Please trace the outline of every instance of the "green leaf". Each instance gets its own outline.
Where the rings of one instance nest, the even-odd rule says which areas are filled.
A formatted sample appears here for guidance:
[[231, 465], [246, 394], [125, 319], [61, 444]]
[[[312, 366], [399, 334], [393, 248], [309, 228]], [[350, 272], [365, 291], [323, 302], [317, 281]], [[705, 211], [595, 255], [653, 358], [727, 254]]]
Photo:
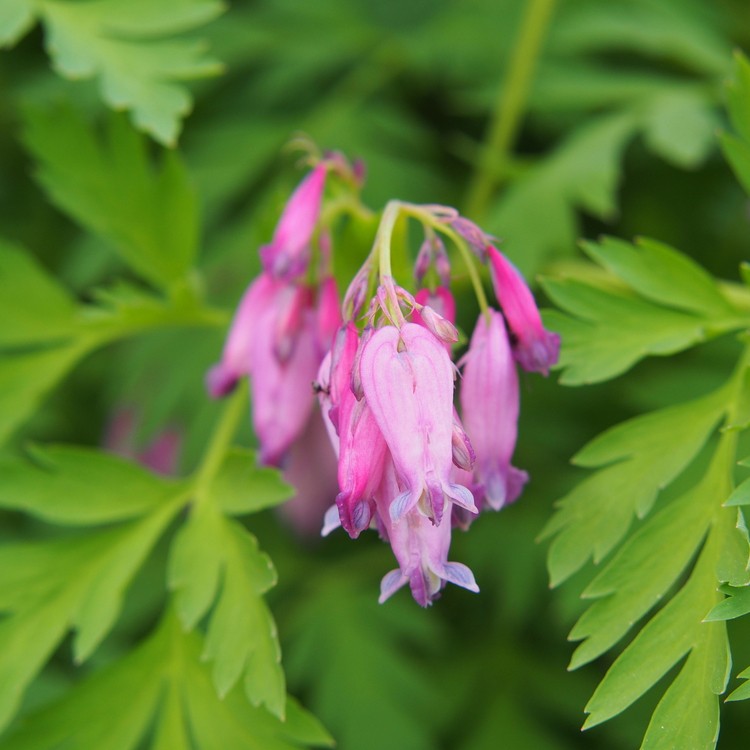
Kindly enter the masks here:
[[567, 385], [589, 384], [613, 378], [621, 374], [645, 357], [670, 355], [688, 348], [705, 339], [707, 335], [705, 319], [659, 307], [644, 301], [626, 290], [606, 291], [596, 285], [571, 279], [561, 280], [546, 279], [543, 283], [545, 291], [555, 303], [575, 316], [565, 315], [555, 311], [545, 311], [544, 324], [561, 335], [563, 343], [559, 364], [563, 371], [560, 382]]
[[268, 557], [259, 551], [256, 540], [239, 524], [224, 517], [213, 502], [201, 501], [194, 508], [189, 520], [178, 533], [171, 550], [169, 565], [169, 585], [175, 592], [176, 609], [185, 627], [191, 629], [213, 607], [209, 619], [205, 655], [213, 664], [212, 672], [216, 688], [220, 695], [225, 695], [243, 674], [245, 693], [253, 705], [263, 704], [277, 716], [283, 717], [285, 708], [285, 686], [275, 625], [262, 596], [276, 581], [275, 573]]
[[[253, 747], [269, 750], [296, 750], [302, 745], [331, 746], [332, 740], [319, 723], [290, 698], [287, 722], [281, 722], [264, 710], [250, 707], [236, 689], [222, 701], [215, 693], [207, 670], [200, 658], [202, 644], [199, 634], [183, 634], [175, 617], [167, 614], [154, 632], [134, 650], [107, 667], [89, 676], [58, 701], [23, 720], [4, 741], [5, 750], [47, 750], [53, 747], [69, 747], [78, 750], [133, 750], [144, 747], [154, 750], [206, 750]], [[117, 696], [117, 711], [111, 711], [113, 696]]]
[[645, 141], [652, 150], [678, 166], [689, 168], [697, 167], [707, 156], [714, 147], [718, 122], [711, 103], [705, 93], [699, 90], [674, 88], [655, 96], [645, 118]]
[[706, 616], [706, 621], [725, 620], [733, 619], [744, 615], [750, 613], [750, 587], [747, 586], [740, 588], [729, 586], [723, 586], [720, 590], [728, 596], [716, 605]]
[[686, 467], [701, 449], [725, 411], [724, 391], [720, 390], [703, 398], [632, 419], [607, 431], [588, 444], [574, 459], [575, 463], [588, 467], [605, 466], [585, 479], [558, 503], [558, 508], [543, 531], [542, 537], [556, 536], [549, 550], [548, 564], [552, 585], [557, 585], [582, 567], [591, 556], [595, 562], [601, 561], [626, 534], [633, 514], [642, 518], [648, 513], [660, 491], [671, 483]]
[[597, 243], [583, 242], [583, 249], [592, 259], [621, 279], [640, 295], [652, 302], [708, 317], [718, 317], [736, 314], [735, 310], [721, 293], [716, 283], [707, 272], [685, 255], [664, 244], [645, 238], [639, 239], [636, 245], [611, 237], [604, 237]]
[[[285, 629], [291, 641], [285, 663], [291, 681], [304, 687], [309, 695], [310, 706], [331, 728], [340, 746], [368, 750], [392, 747], [426, 750], [437, 747], [435, 707], [439, 704], [441, 688], [416, 660], [416, 655], [436, 638], [437, 621], [426, 613], [413, 607], [411, 602], [391, 600], [387, 607], [379, 606], [371, 591], [364, 590], [361, 581], [340, 571], [314, 585], [311, 581], [306, 588], [308, 594], [299, 601]], [[352, 675], [356, 675], [358, 689], [347, 690], [345, 686], [351, 684]], [[377, 717], [377, 731], [373, 731], [372, 716]]]
[[567, 252], [573, 247], [578, 234], [576, 212], [579, 207], [601, 218], [611, 218], [616, 211], [615, 194], [620, 173], [621, 156], [627, 143], [635, 135], [638, 119], [633, 113], [627, 112], [603, 117], [578, 130], [551, 155], [513, 184], [490, 211], [487, 221], [488, 228], [503, 237], [505, 249], [526, 275], [536, 271], [545, 259], [554, 253]]
[[[718, 703], [715, 697], [725, 689], [730, 663], [725, 629], [722, 623], [703, 623], [704, 614], [717, 601], [713, 566], [718, 534], [714, 536], [706, 545], [688, 581], [669, 603], [650, 620], [609, 669], [586, 708], [589, 715], [584, 728], [598, 724], [621, 712], [641, 696], [686, 654], [690, 654], [686, 664], [657, 707], [644, 739], [644, 747], [712, 747], [712, 744], [696, 744], [692, 737], [701, 737], [707, 732], [714, 740], [718, 721]], [[698, 717], [686, 715], [693, 712]]]
[[0, 327], [0, 347], [26, 346], [68, 338], [74, 336], [76, 324], [76, 305], [69, 293], [52, 278], [31, 255], [21, 248], [0, 240], [0, 317], [4, 320], [13, 322]]
[[[701, 483], [652, 517], [631, 536], [582, 594], [584, 598], [597, 598], [596, 602], [581, 616], [569, 636], [570, 640], [586, 640], [577, 647], [569, 668], [576, 668], [596, 658], [618, 642], [625, 634], [646, 612], [657, 604], [686, 568], [703, 539], [711, 519], [712, 507], [706, 501], [715, 485], [716, 477], [710, 471]], [[660, 549], [660, 554], [654, 555], [654, 549]]]
[[43, 398], [72, 368], [89, 348], [83, 342], [69, 345], [13, 354], [0, 353], [0, 445], [9, 439], [14, 431], [36, 411]]
[[42, 542], [9, 544], [0, 549], [0, 610], [7, 615], [0, 623], [0, 637], [5, 646], [0, 655], [0, 729], [7, 724], [17, 707], [23, 692], [70, 627], [76, 629], [73, 648], [76, 659], [82, 661], [88, 657], [111, 628], [121, 608], [124, 592], [143, 561], [179, 507], [173, 502], [161, 507], [141, 519], [123, 524], [115, 529], [87, 534], [79, 537]]
[[102, 99], [114, 110], [130, 110], [136, 126], [148, 132], [164, 145], [173, 145], [179, 133], [181, 119], [191, 110], [192, 98], [180, 80], [216, 75], [221, 69], [219, 63], [207, 56], [202, 43], [176, 38], [179, 34], [204, 24], [221, 13], [223, 4], [214, 0], [161, 0], [158, 4], [145, 0], [91, 0], [85, 3], [66, 0], [11, 0], [10, 6], [0, 14], [0, 44], [14, 43], [38, 18], [45, 26], [46, 46], [56, 71], [71, 79], [98, 78]]
[[[86, 228], [104, 238], [136, 272], [155, 284], [165, 286], [183, 278], [192, 266], [198, 243], [197, 199], [184, 166], [176, 152], [164, 151], [159, 167], [152, 166], [143, 140], [121, 116], [111, 115], [106, 133], [101, 138], [71, 109], [62, 108], [55, 111], [27, 111], [25, 141], [38, 162], [37, 177], [55, 204]], [[93, 3], [75, 4], [84, 9]]]
[[230, 515], [240, 515], [252, 513], [277, 505], [289, 499], [294, 493], [294, 489], [283, 480], [280, 473], [274, 469], [256, 466], [255, 452], [236, 447], [229, 451], [216, 476], [212, 479], [209, 492], [224, 513]]
[[33, 25], [35, 21], [32, 3], [28, 0], [6, 0], [0, 7], [0, 47], [11, 46], [24, 36]]
[[734, 77], [727, 87], [727, 104], [732, 125], [742, 140], [750, 143], [750, 63], [742, 52], [737, 51], [735, 55]]
[[136, 464], [94, 449], [62, 445], [48, 446], [33, 448], [32, 456], [36, 463], [16, 458], [0, 458], [0, 473], [4, 480], [0, 488], [0, 507], [29, 513], [48, 522], [63, 525], [88, 526], [132, 519], [154, 510], [163, 505], [181, 490], [175, 483], [159, 479]]
[[737, 688], [725, 700], [730, 701], [745, 700], [750, 698], [750, 667], [739, 674], [737, 677], [749, 680]]

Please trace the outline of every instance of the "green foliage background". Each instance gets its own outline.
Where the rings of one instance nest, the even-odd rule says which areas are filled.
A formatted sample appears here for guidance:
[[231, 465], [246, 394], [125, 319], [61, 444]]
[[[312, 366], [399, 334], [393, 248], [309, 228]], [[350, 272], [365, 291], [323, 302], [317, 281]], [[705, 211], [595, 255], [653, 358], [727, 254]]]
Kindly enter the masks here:
[[[227, 6], [208, 0], [5, 0], [0, 9], [0, 231], [0, 719], [3, 748], [279, 748], [336, 743], [341, 750], [411, 749], [713, 747], [725, 677], [734, 699], [748, 698], [750, 639], [746, 534], [736, 519], [750, 492], [736, 461], [748, 455], [747, 363], [734, 333], [748, 327], [748, 294], [738, 282], [738, 266], [748, 257], [750, 172], [750, 66], [733, 60], [733, 49], [750, 50], [750, 17], [744, 0], [545, 0], [233, 2]], [[282, 147], [297, 131], [368, 162], [365, 202], [378, 209], [390, 198], [455, 205], [503, 240], [503, 248], [558, 308], [546, 320], [565, 340], [560, 381], [525, 378], [517, 461], [533, 477], [520, 502], [455, 536], [455, 557], [475, 569], [481, 595], [448, 589], [436, 607], [422, 612], [405, 594], [378, 606], [377, 587], [391, 552], [375, 538], [297, 539], [273, 510], [289, 493], [274, 472], [251, 470], [253, 441], [240, 395], [223, 410], [204, 395], [203, 372], [218, 357], [231, 310], [258, 267], [256, 247], [267, 239], [297, 172]], [[184, 432], [179, 478], [165, 479], [99, 450], [111, 415], [122, 406], [138, 412], [140, 447], [169, 425]], [[745, 748], [750, 731], [746, 702], [721, 706], [721, 748]], [[372, 227], [353, 225], [337, 272], [344, 278], [365, 256]], [[468, 330], [476, 313], [466, 288], [460, 322]], [[237, 423], [241, 447], [227, 450]], [[487, 130], [499, 111], [500, 132]]]

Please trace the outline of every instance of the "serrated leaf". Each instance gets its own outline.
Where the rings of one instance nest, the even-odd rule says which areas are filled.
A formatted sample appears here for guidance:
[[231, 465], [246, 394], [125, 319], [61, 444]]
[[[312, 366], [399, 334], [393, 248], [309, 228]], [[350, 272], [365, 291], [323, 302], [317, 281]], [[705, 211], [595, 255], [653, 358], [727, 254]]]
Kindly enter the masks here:
[[563, 342], [559, 364], [563, 371], [559, 382], [569, 385], [588, 384], [610, 379], [626, 371], [646, 356], [665, 356], [688, 348], [705, 339], [707, 334], [705, 319], [653, 305], [624, 290], [617, 292], [606, 291], [591, 284], [570, 279], [562, 280], [545, 279], [543, 288], [556, 304], [577, 317], [546, 310], [544, 317], [545, 325], [560, 334]]
[[598, 243], [585, 242], [582, 248], [591, 258], [621, 279], [639, 294], [651, 301], [680, 310], [710, 317], [724, 317], [736, 314], [735, 310], [721, 293], [716, 283], [706, 271], [685, 255], [664, 244], [645, 238], [639, 239], [636, 245], [611, 237], [605, 237]]
[[[60, 700], [28, 717], [3, 741], [6, 750], [46, 750], [53, 747], [73, 747], [77, 750], [131, 750], [147, 747], [151, 750], [205, 750], [252, 747], [268, 750], [296, 750], [302, 745], [328, 746], [332, 744], [331, 738], [317, 721], [290, 699], [288, 719], [284, 724], [265, 711], [249, 706], [237, 689], [221, 701], [215, 693], [207, 670], [200, 660], [202, 644], [199, 634], [183, 634], [175, 617], [167, 614], [156, 630], [134, 650], [107, 667], [87, 677]], [[111, 711], [113, 696], [117, 697], [117, 711]]]
[[131, 519], [158, 508], [180, 491], [175, 483], [159, 479], [136, 464], [94, 449], [61, 445], [47, 445], [33, 448], [32, 455], [35, 463], [17, 458], [0, 458], [0, 474], [4, 478], [0, 488], [0, 507], [29, 513], [48, 522], [62, 525], [89, 526]]
[[[28, 111], [26, 117], [25, 142], [38, 161], [37, 177], [54, 202], [80, 224], [107, 240], [134, 270], [153, 283], [164, 286], [183, 278], [193, 264], [198, 240], [197, 200], [183, 164], [176, 152], [164, 152], [158, 169], [150, 163], [144, 141], [121, 116], [111, 115], [105, 137], [100, 137], [71, 109], [62, 108], [54, 112]], [[78, 4], [84, 8], [96, 3]]]
[[190, 629], [213, 607], [209, 617], [205, 657], [213, 662], [213, 675], [216, 688], [220, 695], [226, 694], [244, 673], [245, 694], [254, 705], [263, 704], [276, 715], [283, 716], [285, 705], [285, 686], [275, 625], [262, 596], [275, 582], [275, 573], [268, 557], [259, 551], [255, 539], [238, 524], [225, 518], [213, 502], [200, 501], [173, 543], [169, 565], [169, 585], [175, 592], [176, 608], [185, 626]]
[[178, 34], [204, 24], [221, 13], [223, 4], [214, 0], [161, 0], [158, 4], [145, 0], [93, 0], [84, 3], [67, 0], [11, 0], [10, 5], [0, 17], [0, 44], [14, 43], [39, 18], [45, 27], [46, 45], [56, 71], [71, 79], [97, 78], [103, 100], [114, 110], [130, 110], [136, 126], [148, 132], [164, 145], [173, 145], [179, 133], [181, 119], [191, 110], [192, 98], [181, 80], [216, 75], [221, 69], [219, 63], [205, 54], [204, 45], [192, 40], [179, 39]]
[[27, 346], [73, 337], [76, 329], [76, 305], [70, 294], [50, 276], [32, 256], [21, 248], [0, 240], [0, 318], [7, 323], [0, 328], [0, 347]]
[[576, 463], [583, 466], [606, 466], [584, 480], [558, 503], [558, 509], [544, 529], [542, 537], [556, 536], [550, 548], [548, 563], [552, 585], [557, 585], [578, 570], [591, 557], [598, 563], [626, 534], [633, 514], [643, 517], [648, 513], [658, 493], [680, 474], [703, 446], [725, 411], [724, 393], [720, 390], [707, 397], [632, 419], [604, 433], [589, 444], [576, 457]]
[[746, 586], [741, 588], [726, 586], [721, 589], [723, 593], [728, 594], [726, 598], [713, 607], [706, 617], [706, 621], [725, 620], [733, 619], [744, 615], [750, 613], [750, 587]]
[[0, 635], [5, 646], [0, 655], [0, 729], [6, 726], [17, 706], [24, 691], [69, 628], [76, 628], [74, 651], [79, 660], [86, 658], [101, 641], [111, 627], [121, 607], [124, 592], [146, 555], [179, 506], [172, 502], [140, 520], [127, 523], [115, 529], [88, 534], [77, 538], [47, 542], [8, 544], [0, 550], [0, 609], [7, 615], [0, 623]]
[[[655, 515], [632, 535], [583, 593], [584, 597], [598, 599], [579, 619], [569, 636], [570, 640], [583, 640], [572, 657], [570, 668], [574, 669], [592, 660], [617, 643], [642, 616], [660, 601], [689, 563], [704, 536], [711, 519], [712, 507], [706, 501], [715, 485], [715, 477], [710, 471], [701, 483]], [[660, 553], [654, 554], [656, 548]]]
[[208, 491], [218, 504], [224, 513], [231, 515], [242, 515], [252, 513], [275, 506], [289, 499], [294, 493], [294, 489], [283, 480], [281, 474], [275, 469], [257, 466], [254, 451], [236, 447], [229, 451], [217, 473], [212, 480]]
[[[712, 553], [716, 550], [707, 543], [687, 583], [644, 627], [609, 669], [586, 708], [589, 715], [584, 728], [601, 723], [623, 711], [643, 694], [683, 657], [691, 652], [687, 663], [660, 703], [653, 717], [644, 742], [656, 742], [659, 730], [656, 717], [659, 713], [663, 733], [659, 740], [665, 742], [664, 747], [693, 747], [682, 738], [681, 715], [691, 707], [705, 716], [718, 713], [716, 696], [725, 688], [729, 665], [726, 633], [723, 624], [702, 622], [705, 613], [717, 599], [715, 591]], [[712, 660], [706, 673], [700, 673], [699, 666], [707, 659]], [[684, 694], [686, 690], [693, 690], [694, 696]]]
[[747, 668], [737, 676], [740, 678], [749, 680], [737, 688], [725, 700], [730, 701], [745, 700], [750, 698], [750, 668]]

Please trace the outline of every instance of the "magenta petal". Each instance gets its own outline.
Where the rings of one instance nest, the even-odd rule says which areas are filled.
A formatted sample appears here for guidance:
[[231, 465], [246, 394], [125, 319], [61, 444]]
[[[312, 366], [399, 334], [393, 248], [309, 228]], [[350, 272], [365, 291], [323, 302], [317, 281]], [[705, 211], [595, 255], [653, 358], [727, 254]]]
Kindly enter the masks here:
[[318, 371], [320, 359], [315, 333], [315, 324], [312, 311], [307, 311], [297, 332], [292, 352], [286, 361], [281, 362], [275, 354], [275, 339], [272, 327], [260, 327], [257, 333], [256, 354], [252, 370], [252, 391], [253, 423], [260, 442], [260, 459], [263, 464], [278, 465], [293, 442], [303, 431], [314, 404], [312, 385]]
[[559, 356], [560, 336], [544, 329], [539, 312], [531, 292], [520, 273], [507, 258], [494, 247], [490, 245], [488, 252], [492, 280], [497, 298], [501, 306], [509, 328], [515, 338], [514, 349], [515, 358], [525, 370], [547, 374], [550, 367], [556, 363]]
[[483, 313], [478, 319], [465, 360], [460, 396], [463, 424], [470, 438], [476, 457], [475, 470], [479, 484], [484, 484], [486, 502], [496, 510], [517, 497], [527, 478], [526, 474], [510, 465], [516, 441], [519, 409], [519, 395], [518, 378], [503, 318], [497, 311], [489, 310], [490, 321]]
[[329, 276], [322, 280], [319, 288], [316, 315], [318, 341], [321, 351], [326, 351], [331, 347], [334, 337], [342, 322], [340, 308], [338, 292], [335, 280]]
[[276, 309], [278, 298], [285, 286], [266, 274], [261, 274], [249, 286], [241, 300], [231, 325], [224, 348], [221, 361], [210, 370], [207, 376], [207, 389], [213, 398], [225, 395], [233, 389], [239, 379], [250, 372], [257, 335], [257, 331], [268, 314]]
[[447, 560], [450, 545], [452, 521], [450, 513], [446, 513], [437, 526], [415, 509], [406, 514], [397, 524], [390, 520], [389, 509], [391, 497], [400, 489], [393, 465], [389, 462], [386, 466], [383, 481], [377, 495], [378, 516], [384, 524], [387, 536], [399, 565], [399, 569], [386, 575], [382, 581], [380, 601], [384, 601], [399, 588], [408, 582], [414, 599], [422, 606], [429, 606], [439, 595], [446, 582], [452, 582], [469, 590], [479, 591], [470, 569], [459, 563], [452, 563]]
[[400, 481], [404, 490], [393, 502], [390, 511], [391, 519], [396, 522], [420, 502], [422, 511], [437, 525], [441, 520], [446, 496], [463, 505], [474, 508], [471, 492], [451, 484], [453, 420], [453, 366], [445, 350], [438, 340], [418, 324], [406, 323], [399, 329], [387, 326], [375, 331], [363, 349], [360, 365], [360, 373], [364, 395], [390, 451]]
[[260, 250], [264, 268], [278, 278], [291, 279], [303, 273], [309, 260], [309, 245], [319, 217], [327, 170], [326, 164], [322, 163], [316, 167], [302, 180], [289, 199], [279, 220], [271, 243]]

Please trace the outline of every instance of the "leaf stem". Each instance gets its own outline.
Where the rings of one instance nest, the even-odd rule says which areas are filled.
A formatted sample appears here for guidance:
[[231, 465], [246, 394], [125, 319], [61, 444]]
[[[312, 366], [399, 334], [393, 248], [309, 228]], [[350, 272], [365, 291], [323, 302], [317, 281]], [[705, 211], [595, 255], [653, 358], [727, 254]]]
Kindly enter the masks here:
[[228, 399], [195, 475], [195, 484], [199, 486], [204, 485], [212, 479], [218, 470], [235, 434], [240, 421], [244, 413], [247, 399], [247, 384], [243, 381]]
[[469, 187], [464, 213], [476, 220], [480, 220], [486, 210], [488, 201], [497, 182], [501, 180], [523, 116], [535, 67], [555, 4], [556, 0], [529, 0], [503, 85], [498, 94], [490, 123], [484, 139], [484, 145]]

